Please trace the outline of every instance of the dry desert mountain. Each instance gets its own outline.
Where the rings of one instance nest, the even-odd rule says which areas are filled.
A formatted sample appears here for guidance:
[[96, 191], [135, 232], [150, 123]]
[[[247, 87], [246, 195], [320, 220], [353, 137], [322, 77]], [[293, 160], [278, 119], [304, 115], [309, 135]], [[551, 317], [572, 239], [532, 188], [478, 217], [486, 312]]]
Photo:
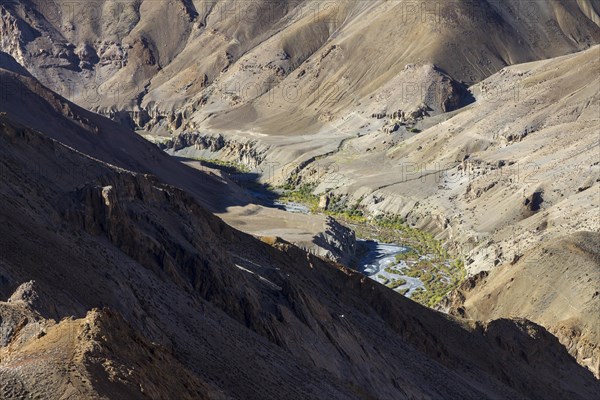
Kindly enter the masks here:
[[0, 399], [583, 399], [596, 399], [600, 390], [600, 6], [599, 0], [410, 1], [398, 0], [107, 0], [87, 2], [60, 0], [0, 0]]

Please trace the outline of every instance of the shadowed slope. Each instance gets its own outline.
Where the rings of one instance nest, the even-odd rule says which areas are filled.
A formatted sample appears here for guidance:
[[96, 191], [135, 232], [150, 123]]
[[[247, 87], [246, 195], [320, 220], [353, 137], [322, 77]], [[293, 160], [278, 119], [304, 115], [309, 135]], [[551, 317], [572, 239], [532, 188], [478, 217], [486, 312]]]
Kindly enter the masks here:
[[[138, 333], [167, 348], [180, 363], [207, 385], [235, 398], [408, 398], [415, 396], [475, 398], [545, 398], [550, 397], [589, 398], [598, 385], [589, 372], [577, 365], [553, 336], [531, 322], [502, 320], [488, 324], [468, 323], [433, 312], [358, 274], [327, 263], [281, 241], [269, 245], [232, 229], [201, 208], [190, 196], [147, 175], [135, 174], [103, 164], [2, 117], [1, 235], [0, 292], [8, 295], [21, 283], [35, 278], [41, 298], [50, 299], [46, 318], [60, 318], [73, 314], [82, 319], [93, 307], [109, 307], [119, 312]], [[29, 374], [20, 377], [29, 388]]]

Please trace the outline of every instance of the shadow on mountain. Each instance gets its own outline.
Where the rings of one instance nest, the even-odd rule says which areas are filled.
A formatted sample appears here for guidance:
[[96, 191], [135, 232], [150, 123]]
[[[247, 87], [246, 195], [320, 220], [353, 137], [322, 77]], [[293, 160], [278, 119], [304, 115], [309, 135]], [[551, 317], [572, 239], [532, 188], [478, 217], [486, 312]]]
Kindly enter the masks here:
[[[252, 198], [252, 203], [261, 205], [267, 207], [285, 210], [285, 207], [276, 202], [280, 195], [270, 185], [260, 181], [261, 174], [254, 172], [242, 171], [236, 165], [205, 159], [197, 159], [173, 155], [172, 158], [184, 164], [194, 162], [200, 165], [200, 173], [204, 173], [210, 171], [219, 171], [226, 180], [228, 185], [235, 184], [239, 189]], [[244, 205], [242, 204], [230, 204], [227, 206], [238, 205]], [[205, 167], [206, 171], [202, 172]]]
[[[229, 181], [197, 170], [183, 164], [137, 134], [124, 126], [107, 118], [84, 109], [45, 87], [39, 81], [27, 74], [14, 59], [5, 53], [1, 53], [1, 64], [11, 69], [0, 68], [0, 85], [2, 92], [0, 99], [0, 109], [10, 120], [39, 132], [48, 137], [95, 159], [133, 172], [152, 175], [166, 183], [189, 192], [204, 206], [213, 212], [224, 212], [228, 207], [248, 205], [253, 199], [246, 192]], [[257, 176], [237, 176], [237, 180], [251, 182], [259, 189]]]

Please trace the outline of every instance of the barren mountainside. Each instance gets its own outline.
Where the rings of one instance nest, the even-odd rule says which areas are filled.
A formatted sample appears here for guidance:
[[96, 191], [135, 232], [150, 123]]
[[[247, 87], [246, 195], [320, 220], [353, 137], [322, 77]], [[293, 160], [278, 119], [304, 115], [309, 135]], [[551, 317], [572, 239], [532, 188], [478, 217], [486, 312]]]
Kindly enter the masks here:
[[[410, 398], [416, 396], [466, 398], [496, 397], [505, 398], [591, 398], [599, 384], [544, 328], [527, 321], [499, 320], [484, 324], [455, 319], [420, 306], [352, 271], [323, 261], [279, 240], [264, 238], [262, 242], [229, 227], [200, 207], [192, 197], [147, 175], [135, 174], [95, 160], [2, 116], [2, 232], [1, 293], [9, 302], [1, 303], [3, 342], [0, 366], [5, 397], [39, 396], [51, 399], [66, 389], [72, 398], [114, 396], [121, 392], [157, 398], [171, 387], [192, 398]], [[173, 364], [169, 374], [150, 380], [157, 363]]]
[[456, 315], [483, 320], [492, 319], [501, 316], [522, 316], [545, 326], [563, 343], [582, 365], [587, 366], [597, 377], [600, 373], [599, 334], [597, 327], [597, 317], [600, 311], [598, 283], [600, 276], [598, 246], [600, 238], [597, 232], [581, 232], [554, 240], [537, 248], [513, 265], [507, 265], [487, 273], [482, 273], [466, 283], [448, 298], [448, 303], [443, 306]]
[[0, 0], [0, 399], [511, 399], [595, 399], [600, 391], [600, 4], [599, 0], [468, 1], [352, 0], [103, 0], [83, 3], [66, 0]]
[[[415, 111], [424, 101], [436, 109], [451, 110], [461, 103], [459, 86], [478, 82], [508, 65], [553, 57], [588, 48], [600, 39], [598, 5], [596, 1], [458, 1], [454, 2], [370, 1], [235, 1], [161, 0], [99, 1], [90, 5], [64, 1], [2, 0], [2, 50], [10, 54], [47, 86], [84, 107], [123, 118], [135, 126], [168, 130], [199, 126], [215, 126], [239, 129], [250, 123], [255, 131], [296, 133], [299, 129], [314, 129], [329, 119], [342, 116], [350, 109], [364, 110], [372, 107], [370, 96], [405, 97], [404, 111]], [[433, 64], [449, 83], [434, 100], [421, 95], [421, 87], [432, 83], [422, 74], [411, 75], [403, 83], [418, 86], [417, 91], [402, 85], [386, 87], [408, 64]]]

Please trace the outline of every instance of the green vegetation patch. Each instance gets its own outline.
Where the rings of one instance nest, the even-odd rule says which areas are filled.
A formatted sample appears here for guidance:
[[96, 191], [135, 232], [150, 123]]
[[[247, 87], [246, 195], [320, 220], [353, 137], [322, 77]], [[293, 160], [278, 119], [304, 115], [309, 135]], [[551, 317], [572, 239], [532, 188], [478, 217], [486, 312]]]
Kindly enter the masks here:
[[[411, 298], [424, 305], [432, 307], [439, 303], [446, 295], [463, 281], [466, 275], [462, 260], [453, 258], [443, 246], [441, 242], [437, 240], [430, 234], [409, 226], [400, 215], [384, 214], [371, 218], [366, 216], [361, 206], [362, 198], [353, 202], [349, 201], [347, 196], [335, 195], [330, 195], [327, 210], [319, 210], [319, 196], [313, 194], [317, 184], [305, 184], [297, 185], [289, 183], [279, 188], [284, 191], [279, 196], [278, 201], [300, 203], [308, 206], [313, 213], [321, 212], [335, 218], [341, 223], [354, 230], [357, 236], [363, 239], [374, 240], [384, 243], [399, 243], [408, 247], [407, 251], [396, 255], [397, 263], [404, 261], [408, 267], [401, 270], [396, 266], [387, 267], [385, 271], [392, 275], [403, 275], [420, 279], [424, 283], [424, 288], [419, 288], [413, 292]], [[403, 278], [391, 279], [379, 274], [378, 279], [389, 288], [396, 289], [407, 283]], [[407, 294], [408, 288], [398, 291], [403, 295]]]
[[299, 186], [295, 186], [287, 184], [279, 188], [284, 191], [279, 196], [278, 201], [283, 202], [289, 202], [300, 203], [305, 205], [310, 208], [311, 212], [317, 212], [319, 203], [319, 197], [313, 194], [316, 185], [307, 183]]
[[251, 172], [250, 168], [243, 164], [235, 162], [216, 159], [194, 158], [194, 160], [199, 161], [201, 165], [211, 169], [216, 169], [230, 175], [237, 174], [245, 174]]
[[407, 281], [401, 278], [399, 278], [393, 280], [388, 283], [387, 284], [386, 286], [392, 289], [396, 289], [401, 286], [405, 285], [407, 282]]
[[459, 285], [466, 276], [464, 266], [461, 260], [454, 260], [441, 262], [437, 262], [430, 260], [423, 259], [406, 269], [404, 273], [408, 276], [420, 279], [425, 286], [425, 290], [414, 291], [412, 299], [422, 304], [432, 307], [439, 303], [448, 293]]
[[405, 262], [411, 260], [415, 260], [419, 258], [419, 256], [418, 252], [411, 248], [410, 248], [406, 251], [396, 255], [395, 257], [397, 262], [399, 263], [403, 261]]
[[[432, 307], [439, 303], [449, 292], [457, 287], [464, 279], [466, 275], [462, 259], [454, 259], [443, 246], [441, 242], [435, 239], [432, 235], [409, 226], [400, 216], [383, 214], [370, 219], [365, 224], [340, 218], [340, 222], [344, 223], [355, 230], [357, 237], [387, 243], [399, 243], [408, 247], [407, 251], [396, 255], [396, 261], [400, 264], [403, 260], [407, 266], [401, 270], [396, 266], [387, 267], [385, 271], [391, 274], [402, 275], [417, 278], [423, 282], [424, 287], [414, 291], [411, 298], [415, 301], [427, 306]], [[401, 289], [400, 293], [404, 295], [409, 291]], [[391, 281], [386, 285], [390, 287]]]
[[364, 224], [368, 222], [361, 207], [362, 197], [357, 200], [353, 203], [349, 204], [347, 198], [340, 195], [334, 195], [329, 197], [329, 204], [327, 209], [324, 213], [340, 220], [349, 221], [360, 224]]

